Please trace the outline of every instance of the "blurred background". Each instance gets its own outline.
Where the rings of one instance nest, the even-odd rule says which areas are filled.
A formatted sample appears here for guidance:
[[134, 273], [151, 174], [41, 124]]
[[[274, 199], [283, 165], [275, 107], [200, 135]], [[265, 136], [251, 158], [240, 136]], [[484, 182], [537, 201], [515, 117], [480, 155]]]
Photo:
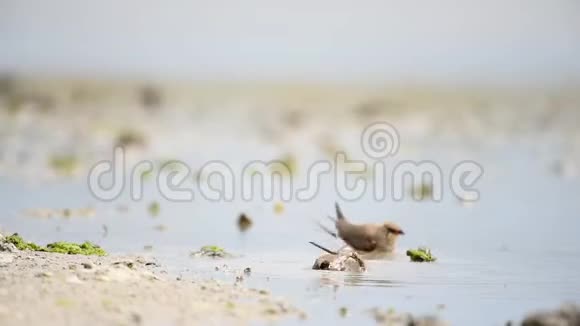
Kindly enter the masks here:
[[104, 1], [85, 3], [61, 0], [49, 3], [4, 0], [0, 5], [1, 70], [10, 73], [49, 74], [62, 76], [176, 78], [201, 81], [236, 81], [363, 82], [475, 84], [562, 85], [578, 82], [580, 71], [579, 3], [573, 0], [539, 1], [468, 1], [446, 0], [435, 3], [421, 3], [405, 1], [367, 1], [360, 3], [345, 1], [297, 1], [278, 3], [254, 0], [242, 3], [232, 3], [228, 1], [173, 1], [166, 3], [150, 1]]
[[[580, 241], [577, 236], [580, 186], [580, 2], [574, 0], [444, 1], [244, 1], [60, 1], [0, 0], [0, 229], [18, 232], [33, 242], [92, 240], [113, 253], [146, 253], [160, 258], [175, 273], [190, 270], [217, 278], [214, 265], [189, 258], [189, 252], [204, 245], [220, 245], [242, 257], [229, 264], [253, 267], [250, 284], [265, 286], [298, 302], [308, 302], [309, 321], [343, 323], [369, 319], [361, 313], [346, 321], [335, 315], [338, 307], [346, 305], [359, 312], [388, 302], [398, 310], [439, 314], [456, 325], [488, 325], [518, 318], [528, 311], [580, 299]], [[282, 160], [293, 167], [286, 181], [301, 185], [312, 162], [333, 158], [336, 151], [345, 151], [350, 158], [374, 162], [360, 149], [360, 134], [367, 125], [384, 120], [396, 127], [402, 141], [397, 155], [384, 161], [391, 170], [400, 160], [434, 161], [441, 167], [446, 181], [454, 165], [463, 160], [477, 161], [486, 171], [477, 186], [482, 199], [468, 204], [445, 188], [442, 202], [430, 201], [431, 185], [406, 190], [426, 195], [420, 200], [375, 200], [371, 192], [352, 203], [339, 200], [331, 175], [321, 181], [321, 189], [311, 201], [290, 201], [235, 198], [233, 202], [211, 202], [198, 195], [189, 203], [170, 202], [160, 195], [153, 177], [143, 174], [146, 195], [139, 201], [131, 200], [128, 188], [113, 202], [98, 201], [89, 191], [86, 173], [98, 162], [111, 159], [116, 144], [126, 148], [128, 168], [142, 160], [151, 160], [157, 172], [163, 165], [180, 160], [192, 168], [186, 184], [194, 190], [205, 177], [197, 172], [205, 162], [222, 159], [238, 173], [251, 160]], [[373, 264], [365, 275], [321, 275], [309, 269], [319, 251], [306, 243], [315, 240], [331, 247], [341, 246], [318, 229], [315, 223], [333, 212], [334, 201], [340, 201], [346, 214], [359, 223], [391, 220], [401, 225], [407, 235], [401, 239], [399, 260]], [[428, 245], [439, 258], [436, 264], [411, 265], [403, 255], [406, 248]], [[251, 217], [250, 227], [236, 224], [241, 212]]]

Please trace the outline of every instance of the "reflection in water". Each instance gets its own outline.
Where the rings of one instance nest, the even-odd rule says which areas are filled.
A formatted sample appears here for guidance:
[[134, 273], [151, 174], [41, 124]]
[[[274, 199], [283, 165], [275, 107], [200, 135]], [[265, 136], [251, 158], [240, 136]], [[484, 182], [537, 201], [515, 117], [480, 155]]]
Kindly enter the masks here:
[[404, 283], [399, 281], [395, 281], [383, 279], [375, 279], [362, 275], [348, 275], [344, 280], [344, 285], [351, 286], [361, 286], [384, 287], [397, 287], [404, 286]]

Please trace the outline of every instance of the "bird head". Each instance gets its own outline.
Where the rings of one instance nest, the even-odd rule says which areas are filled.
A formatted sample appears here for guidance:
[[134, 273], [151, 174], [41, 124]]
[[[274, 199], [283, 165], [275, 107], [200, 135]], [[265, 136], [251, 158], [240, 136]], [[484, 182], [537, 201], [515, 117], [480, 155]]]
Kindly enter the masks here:
[[405, 234], [403, 230], [396, 224], [391, 222], [384, 222], [384, 224], [383, 225], [387, 234], [388, 235], [392, 235], [396, 236], [403, 235]]

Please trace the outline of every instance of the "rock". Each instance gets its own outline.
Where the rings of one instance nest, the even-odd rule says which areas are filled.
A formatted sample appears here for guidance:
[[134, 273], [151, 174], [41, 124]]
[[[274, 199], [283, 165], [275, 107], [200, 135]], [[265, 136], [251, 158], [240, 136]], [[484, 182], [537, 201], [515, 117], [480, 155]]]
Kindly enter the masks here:
[[0, 252], [7, 252], [12, 253], [17, 251], [17, 249], [15, 245], [11, 243], [4, 242], [0, 242]]
[[132, 313], [131, 316], [131, 320], [134, 324], [139, 325], [141, 325], [143, 321], [143, 319], [141, 315], [137, 313]]
[[561, 306], [558, 310], [536, 312], [531, 314], [526, 317], [522, 323], [522, 326], [559, 326], [580, 325], [580, 305], [568, 304]]
[[238, 227], [241, 232], [243, 232], [247, 231], [251, 227], [253, 223], [251, 219], [245, 214], [243, 213], [239, 215], [237, 223]]
[[0, 252], [8, 252], [12, 253], [17, 251], [17, 249], [15, 245], [11, 243], [7, 242], [3, 242], [4, 238], [3, 237], [0, 241]]
[[91, 269], [93, 268], [93, 264], [89, 262], [86, 262], [82, 263], [83, 268], [86, 269]]
[[348, 251], [344, 252], [339, 252], [337, 255], [333, 254], [324, 254], [317, 258], [312, 267], [312, 269], [317, 270], [345, 271], [348, 272], [364, 272], [366, 269], [365, 263], [356, 252], [352, 251]]

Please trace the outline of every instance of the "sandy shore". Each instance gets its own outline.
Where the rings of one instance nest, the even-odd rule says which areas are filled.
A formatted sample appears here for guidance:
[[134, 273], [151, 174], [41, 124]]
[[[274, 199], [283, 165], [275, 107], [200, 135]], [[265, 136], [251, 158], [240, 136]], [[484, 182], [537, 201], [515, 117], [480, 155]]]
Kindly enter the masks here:
[[0, 251], [0, 325], [84, 325], [142, 325], [245, 324], [255, 321], [267, 321], [285, 318], [306, 318], [304, 314], [286, 302], [273, 297], [268, 291], [245, 288], [242, 284], [227, 284], [205, 280], [196, 280], [195, 276], [180, 278], [171, 277], [152, 259], [133, 256], [108, 256], [102, 257], [23, 251]]

